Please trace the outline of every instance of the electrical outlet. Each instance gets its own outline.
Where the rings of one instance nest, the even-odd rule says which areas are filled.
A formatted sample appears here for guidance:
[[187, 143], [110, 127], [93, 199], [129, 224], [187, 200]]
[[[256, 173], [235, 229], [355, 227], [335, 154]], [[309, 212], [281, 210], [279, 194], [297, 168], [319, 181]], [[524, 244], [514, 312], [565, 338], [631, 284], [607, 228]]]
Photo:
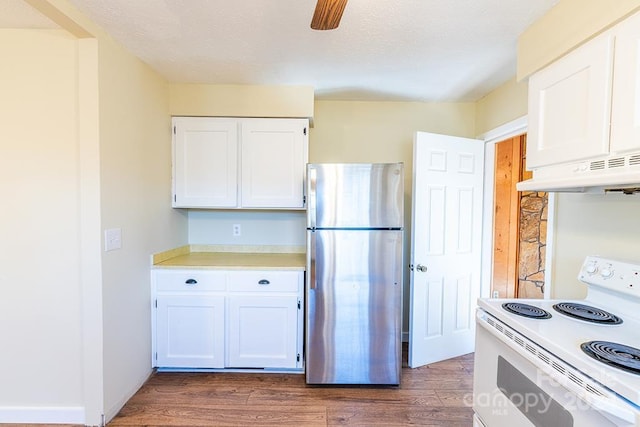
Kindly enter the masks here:
[[493, 291], [493, 293], [492, 297], [495, 298], [499, 298], [499, 291]]
[[241, 225], [239, 224], [233, 224], [232, 229], [232, 233], [234, 237], [238, 237], [241, 236]]

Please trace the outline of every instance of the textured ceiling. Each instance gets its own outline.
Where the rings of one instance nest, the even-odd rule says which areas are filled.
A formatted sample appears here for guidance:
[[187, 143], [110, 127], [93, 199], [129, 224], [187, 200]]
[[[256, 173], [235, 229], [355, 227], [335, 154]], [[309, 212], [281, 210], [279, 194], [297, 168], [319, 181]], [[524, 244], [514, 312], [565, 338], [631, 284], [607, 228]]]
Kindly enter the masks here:
[[[432, 101], [476, 101], [515, 75], [517, 36], [559, 0], [349, 0], [339, 29], [319, 32], [309, 28], [316, 0], [69, 0], [130, 50], [171, 82], [223, 84], [310, 85], [315, 88], [317, 99]], [[4, 5], [21, 0], [0, 0], [0, 16]]]

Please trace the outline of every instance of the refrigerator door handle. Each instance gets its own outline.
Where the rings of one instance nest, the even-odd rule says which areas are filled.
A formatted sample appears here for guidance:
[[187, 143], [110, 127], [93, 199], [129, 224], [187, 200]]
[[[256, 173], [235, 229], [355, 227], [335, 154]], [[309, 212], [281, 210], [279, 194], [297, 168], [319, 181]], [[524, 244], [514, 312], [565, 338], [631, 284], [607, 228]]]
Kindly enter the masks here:
[[316, 279], [316, 235], [314, 231], [310, 231], [309, 234], [309, 289], [311, 290], [316, 289], [316, 284], [317, 286]]
[[317, 174], [317, 170], [313, 167], [309, 166], [307, 172], [308, 186], [308, 190], [307, 194], [308, 198], [307, 205], [307, 220], [308, 218], [307, 227], [310, 228], [315, 228], [316, 224], [316, 196]]

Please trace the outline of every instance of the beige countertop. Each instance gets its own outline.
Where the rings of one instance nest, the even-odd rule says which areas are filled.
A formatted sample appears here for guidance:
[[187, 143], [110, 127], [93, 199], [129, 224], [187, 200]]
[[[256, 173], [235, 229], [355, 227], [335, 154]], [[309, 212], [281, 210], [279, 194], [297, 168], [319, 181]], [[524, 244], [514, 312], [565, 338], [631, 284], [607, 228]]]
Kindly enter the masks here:
[[204, 247], [186, 246], [157, 254], [153, 256], [152, 268], [166, 268], [175, 269], [179, 268], [200, 269], [267, 269], [290, 270], [305, 270], [306, 257], [304, 252], [299, 252], [300, 248], [291, 248], [292, 252], [268, 252], [269, 248], [243, 247]]

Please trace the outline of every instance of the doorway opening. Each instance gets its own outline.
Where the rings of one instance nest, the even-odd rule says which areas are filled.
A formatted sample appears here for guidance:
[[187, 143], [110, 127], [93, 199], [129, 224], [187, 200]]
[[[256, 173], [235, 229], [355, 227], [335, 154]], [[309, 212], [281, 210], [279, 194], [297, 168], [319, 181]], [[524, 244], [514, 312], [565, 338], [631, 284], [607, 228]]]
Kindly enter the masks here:
[[548, 218], [548, 192], [518, 192], [515, 186], [517, 182], [531, 178], [531, 172], [525, 170], [526, 152], [526, 133], [506, 139], [495, 144], [495, 160], [493, 218], [493, 260], [490, 296], [502, 298], [544, 298], [546, 245]]

